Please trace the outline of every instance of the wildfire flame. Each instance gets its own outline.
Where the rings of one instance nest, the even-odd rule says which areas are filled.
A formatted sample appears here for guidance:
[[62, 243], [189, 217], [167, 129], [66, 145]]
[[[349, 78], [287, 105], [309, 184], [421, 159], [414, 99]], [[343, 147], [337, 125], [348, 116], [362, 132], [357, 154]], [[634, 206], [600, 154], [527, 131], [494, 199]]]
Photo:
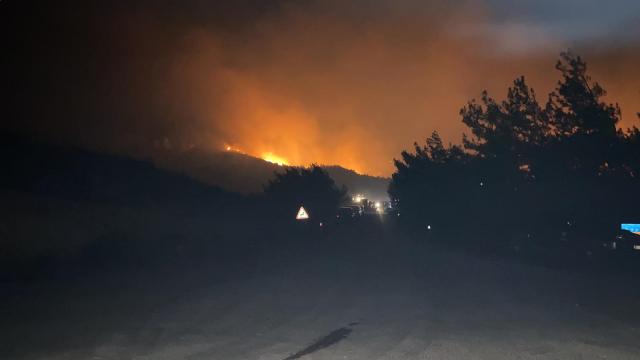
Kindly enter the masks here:
[[289, 165], [288, 161], [285, 159], [270, 152], [266, 152], [262, 154], [261, 158], [266, 161], [269, 162], [279, 165], [283, 166], [284, 165]]

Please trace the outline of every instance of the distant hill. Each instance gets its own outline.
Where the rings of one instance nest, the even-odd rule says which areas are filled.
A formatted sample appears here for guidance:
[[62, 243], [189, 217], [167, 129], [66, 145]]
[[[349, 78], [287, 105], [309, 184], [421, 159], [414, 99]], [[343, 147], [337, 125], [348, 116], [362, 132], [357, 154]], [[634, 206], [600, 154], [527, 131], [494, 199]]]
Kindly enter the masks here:
[[386, 178], [359, 174], [352, 170], [335, 165], [331, 166], [322, 166], [334, 180], [337, 184], [346, 186], [351, 194], [362, 194], [371, 200], [384, 200], [388, 198], [387, 191], [390, 179]]
[[107, 264], [118, 267], [126, 263], [136, 267], [143, 263], [165, 264], [189, 253], [190, 261], [198, 254], [217, 254], [238, 241], [237, 234], [243, 229], [235, 224], [255, 208], [252, 199], [194, 179], [184, 174], [160, 168], [149, 162], [72, 147], [41, 143], [28, 139], [0, 134], [0, 200], [0, 282], [8, 278], [50, 273], [48, 266], [54, 263], [80, 262], [88, 266]]
[[241, 196], [193, 179], [187, 175], [159, 168], [150, 162], [132, 159], [127, 157], [96, 152], [82, 149], [35, 142], [22, 138], [1, 134], [0, 159], [2, 163], [2, 174], [0, 178], [0, 188], [51, 198], [74, 201], [105, 203], [130, 206], [151, 206], [166, 205], [196, 208], [214, 203], [222, 205], [234, 204]]
[[161, 167], [184, 173], [203, 182], [219, 186], [227, 190], [246, 194], [251, 193], [257, 193], [262, 191], [262, 186], [272, 177], [274, 172], [282, 167], [254, 157], [235, 152], [208, 152], [198, 149], [194, 149], [182, 152], [167, 152], [162, 156], [155, 159], [156, 164]]
[[[0, 148], [0, 160], [3, 164], [3, 174], [0, 178], [0, 187], [19, 190], [35, 194], [81, 200], [119, 202], [130, 204], [141, 204], [152, 201], [186, 202], [217, 198], [228, 204], [237, 200], [232, 192], [244, 194], [259, 193], [277, 171], [282, 171], [284, 167], [245, 154], [234, 152], [209, 152], [197, 149], [181, 152], [168, 152], [156, 158], [153, 162], [133, 159], [128, 157], [102, 153], [76, 148], [33, 142], [27, 139], [0, 134], [2, 141]], [[323, 166], [339, 186], [346, 186], [351, 194], [361, 193], [374, 200], [386, 199], [389, 179], [359, 174], [342, 166]]]
[[[178, 153], [169, 151], [156, 162], [159, 166], [183, 172], [194, 178], [207, 183], [219, 186], [227, 190], [243, 193], [257, 193], [262, 191], [263, 187], [273, 176], [274, 172], [281, 171], [284, 167], [245, 154], [234, 152], [209, 152], [198, 149], [194, 149]], [[347, 187], [351, 194], [361, 193], [374, 200], [382, 200], [387, 198], [387, 189], [390, 179], [359, 174], [354, 171], [335, 165], [329, 166], [323, 166], [338, 185]]]

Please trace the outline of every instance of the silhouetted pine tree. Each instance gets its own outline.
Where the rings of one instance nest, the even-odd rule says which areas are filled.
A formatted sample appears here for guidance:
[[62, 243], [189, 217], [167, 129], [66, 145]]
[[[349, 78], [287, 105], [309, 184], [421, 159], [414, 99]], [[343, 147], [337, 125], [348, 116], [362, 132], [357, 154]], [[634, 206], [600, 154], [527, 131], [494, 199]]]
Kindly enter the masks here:
[[429, 222], [438, 222], [451, 228], [465, 228], [472, 233], [483, 231], [489, 236], [508, 238], [515, 233], [546, 232], [545, 239], [555, 242], [560, 231], [573, 233], [575, 239], [602, 239], [622, 221], [640, 221], [635, 205], [640, 198], [640, 130], [634, 127], [626, 132], [619, 130], [620, 110], [618, 105], [604, 103], [606, 91], [588, 75], [586, 63], [578, 56], [563, 52], [556, 66], [562, 77], [544, 106], [540, 105], [533, 89], [527, 85], [524, 76], [516, 79], [503, 101], [497, 101], [484, 91], [479, 101], [473, 99], [459, 111], [463, 122], [469, 129], [470, 135], [463, 135], [462, 146], [445, 146], [437, 133], [433, 133], [424, 146], [414, 144], [414, 152], [402, 151], [400, 160], [395, 160], [396, 169], [389, 190], [390, 197], [398, 201], [402, 215], [408, 220], [421, 226]]

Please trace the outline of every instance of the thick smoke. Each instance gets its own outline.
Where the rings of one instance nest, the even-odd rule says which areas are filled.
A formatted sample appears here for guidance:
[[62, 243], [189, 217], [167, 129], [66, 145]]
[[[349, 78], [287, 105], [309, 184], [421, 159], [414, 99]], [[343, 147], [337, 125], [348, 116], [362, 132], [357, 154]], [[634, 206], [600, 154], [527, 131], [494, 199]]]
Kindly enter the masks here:
[[[438, 129], [446, 140], [457, 141], [464, 130], [457, 113], [462, 105], [485, 89], [500, 99], [513, 79], [524, 74], [543, 100], [558, 78], [553, 68], [558, 52], [570, 48], [586, 57], [594, 76], [610, 93], [609, 99], [622, 104], [624, 128], [636, 124], [635, 112], [640, 111], [640, 56], [632, 41], [611, 42], [608, 37], [572, 37], [565, 28], [533, 25], [504, 11], [501, 1], [336, 1], [236, 2], [230, 6], [199, 1], [162, 3], [138, 1], [135, 5], [88, 7], [73, 2], [35, 20], [20, 21], [36, 8], [2, 3], [15, 17], [3, 29], [11, 28], [16, 54], [7, 65], [26, 73], [26, 82], [21, 75], [10, 75], [21, 90], [14, 94], [11, 128], [62, 141], [142, 157], [156, 157], [163, 152], [199, 148], [221, 152], [227, 145], [258, 157], [271, 152], [293, 164], [337, 164], [374, 175], [390, 175], [393, 158], [403, 149]], [[28, 113], [21, 109], [35, 101], [38, 109]], [[34, 59], [23, 65], [24, 56]]]

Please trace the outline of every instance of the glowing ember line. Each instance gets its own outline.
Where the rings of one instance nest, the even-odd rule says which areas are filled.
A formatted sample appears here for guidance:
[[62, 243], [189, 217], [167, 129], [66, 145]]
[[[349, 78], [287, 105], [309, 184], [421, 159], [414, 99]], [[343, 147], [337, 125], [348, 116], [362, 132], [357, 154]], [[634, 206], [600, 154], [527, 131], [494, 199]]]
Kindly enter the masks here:
[[225, 145], [224, 146], [224, 150], [228, 152], [233, 152], [240, 153], [244, 154], [245, 153], [238, 148], [234, 146], [227, 144]]

